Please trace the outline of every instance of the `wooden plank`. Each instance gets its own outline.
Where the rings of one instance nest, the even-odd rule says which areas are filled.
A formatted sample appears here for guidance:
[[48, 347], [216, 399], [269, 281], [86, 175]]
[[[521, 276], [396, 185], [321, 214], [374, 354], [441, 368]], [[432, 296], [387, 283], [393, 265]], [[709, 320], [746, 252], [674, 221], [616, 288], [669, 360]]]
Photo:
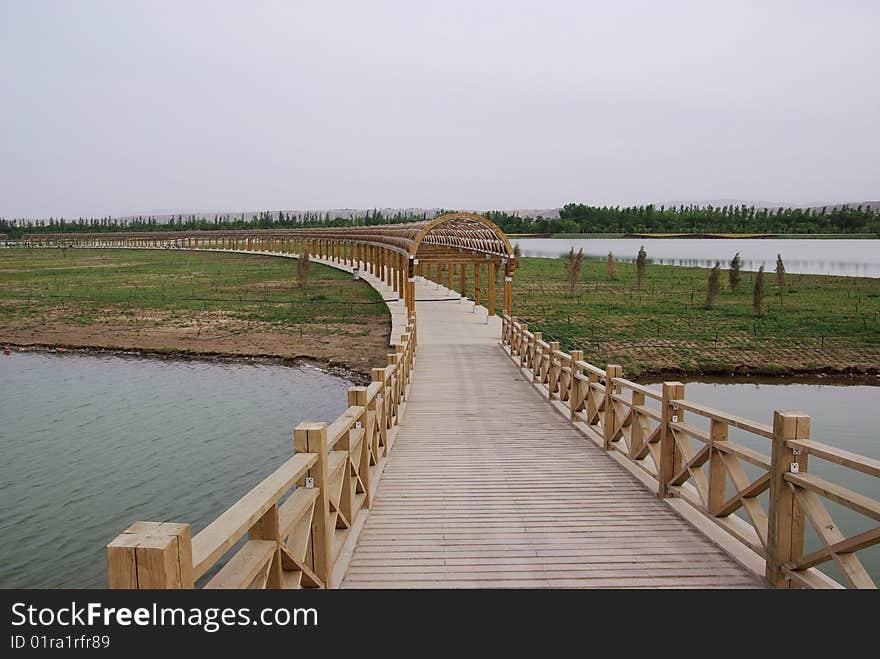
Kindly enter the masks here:
[[272, 561], [277, 547], [277, 543], [265, 540], [249, 540], [218, 572], [205, 586], [205, 589], [236, 589], [247, 588], [254, 579], [264, 570], [268, 563]]
[[279, 508], [279, 518], [280, 534], [282, 539], [287, 537], [292, 532], [293, 528], [303, 516], [308, 513], [319, 493], [316, 488], [298, 488]]
[[[568, 420], [545, 401], [532, 384], [533, 369], [521, 370], [514, 361], [524, 342], [515, 327], [510, 340], [519, 342], [511, 358], [498, 347], [500, 323], [485, 324], [485, 315], [473, 314], [471, 304], [423, 304], [419, 309], [419, 364], [412, 372], [406, 413], [402, 414], [395, 445], [359, 535], [342, 587], [760, 587], [760, 581], [696, 530], [582, 435]], [[595, 378], [592, 394], [605, 389], [598, 379], [605, 371], [591, 367], [579, 375], [569, 373], [566, 353], [549, 354], [549, 341], [535, 359], [543, 382], [559, 377], [561, 388], [569, 376], [583, 383]], [[603, 414], [602, 398], [584, 402], [585, 411]], [[417, 283], [417, 298], [432, 296], [432, 286]], [[643, 440], [657, 449], [658, 431], [652, 430]], [[479, 373], [479, 377], [462, 377], [462, 373]]]
[[744, 488], [738, 490], [735, 494], [722, 504], [719, 507], [713, 514], [717, 516], [722, 517], [732, 514], [743, 505], [742, 500], [746, 498], [754, 497], [760, 494], [769, 488], [770, 478], [770, 473], [763, 475], [748, 485]]
[[876, 477], [880, 476], [880, 460], [867, 457], [813, 440], [788, 440], [788, 446], [806, 451], [811, 455], [855, 470]]
[[715, 446], [717, 450], [733, 455], [757, 466], [769, 469], [771, 461], [769, 457], [749, 448], [730, 441], [726, 441]]
[[814, 527], [821, 541], [845, 576], [853, 587], [863, 589], [876, 589], [876, 585], [854, 552], [840, 552], [832, 549], [847, 539], [839, 529], [817, 494], [808, 490], [803, 490], [796, 493], [797, 501], [803, 508]]
[[329, 425], [327, 430], [328, 436], [328, 450], [333, 450], [336, 444], [354, 425], [363, 412], [363, 407], [359, 406], [351, 406]]
[[638, 392], [642, 394], [646, 397], [654, 400], [661, 401], [662, 399], [662, 394], [654, 390], [621, 377], [614, 378], [614, 382], [623, 388]]
[[830, 559], [832, 553], [852, 553], [874, 545], [880, 543], [880, 526], [858, 534], [847, 539], [837, 541], [805, 556], [793, 563], [787, 564], [786, 568], [792, 570], [801, 570], [816, 566]]
[[605, 378], [606, 374], [605, 370], [587, 362], [583, 361], [576, 362], [576, 366], [582, 370], [596, 375], [601, 378]]
[[[761, 504], [755, 497], [745, 497], [740, 500], [743, 507], [749, 516], [762, 544], [766, 549], [768, 533], [768, 516]], [[723, 454], [723, 463], [735, 487], [740, 491], [747, 491], [751, 484], [743, 468], [739, 463], [735, 456], [728, 454]]]
[[771, 426], [725, 412], [721, 411], [683, 399], [675, 400], [675, 405], [679, 408], [693, 412], [701, 416], [723, 422], [727, 424], [763, 437], [772, 439], [773, 433]]
[[785, 473], [785, 480], [797, 486], [821, 495], [841, 505], [851, 509], [876, 521], [880, 521], [880, 502], [864, 495], [835, 484], [814, 474], [801, 474]]
[[314, 454], [300, 454], [294, 456], [246, 494], [192, 539], [192, 552], [194, 567], [194, 578], [198, 579], [227, 551], [243, 536], [245, 532], [299, 480], [317, 460]]
[[805, 588], [821, 590], [828, 589], [844, 589], [845, 587], [825, 575], [814, 568], [802, 571], [794, 571], [785, 569], [784, 572], [794, 584]]

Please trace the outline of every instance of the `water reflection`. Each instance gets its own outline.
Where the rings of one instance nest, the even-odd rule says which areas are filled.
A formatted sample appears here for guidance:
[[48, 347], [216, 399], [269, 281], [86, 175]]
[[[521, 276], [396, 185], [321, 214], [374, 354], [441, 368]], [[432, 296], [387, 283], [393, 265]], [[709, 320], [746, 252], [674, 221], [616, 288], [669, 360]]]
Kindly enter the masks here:
[[880, 277], [880, 240], [832, 239], [828, 240], [790, 239], [610, 239], [603, 238], [575, 239], [533, 239], [525, 238], [512, 240], [519, 244], [524, 256], [556, 258], [565, 254], [573, 247], [576, 251], [583, 248], [585, 255], [596, 258], [605, 258], [610, 250], [621, 261], [634, 263], [640, 247], [644, 245], [650, 262], [659, 264], [711, 268], [718, 259], [724, 268], [738, 251], [741, 255], [744, 270], [757, 270], [762, 264], [768, 272], [775, 269], [777, 253], [782, 255], [787, 272], [797, 274], [817, 274], [871, 277]]

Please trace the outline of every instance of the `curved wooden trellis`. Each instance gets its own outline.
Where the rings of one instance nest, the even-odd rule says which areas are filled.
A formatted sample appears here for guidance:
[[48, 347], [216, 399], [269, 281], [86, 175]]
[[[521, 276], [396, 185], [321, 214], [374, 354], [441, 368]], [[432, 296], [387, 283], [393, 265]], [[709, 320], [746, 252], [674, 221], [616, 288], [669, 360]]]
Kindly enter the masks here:
[[429, 221], [396, 224], [334, 228], [239, 230], [69, 233], [24, 234], [22, 244], [34, 246], [154, 247], [194, 248], [207, 247], [238, 250], [283, 251], [297, 253], [308, 251], [312, 256], [356, 262], [382, 278], [404, 298], [409, 309], [414, 305], [414, 276], [433, 276], [439, 283], [445, 272], [445, 284], [451, 289], [458, 287], [463, 296], [468, 286], [467, 270], [471, 268], [476, 304], [482, 304], [481, 273], [486, 266], [487, 305], [491, 314], [495, 312], [495, 276], [497, 268], [502, 268], [504, 276], [504, 311], [510, 314], [512, 301], [512, 282], [515, 266], [511, 244], [499, 227], [484, 217], [469, 213], [451, 213]]

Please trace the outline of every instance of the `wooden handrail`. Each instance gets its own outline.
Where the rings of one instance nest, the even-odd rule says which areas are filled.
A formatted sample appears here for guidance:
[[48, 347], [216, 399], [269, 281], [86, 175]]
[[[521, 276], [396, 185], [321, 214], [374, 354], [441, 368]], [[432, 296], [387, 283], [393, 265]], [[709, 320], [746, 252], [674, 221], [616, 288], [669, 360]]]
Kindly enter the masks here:
[[[851, 587], [870, 588], [876, 585], [857, 557], [857, 551], [880, 544], [880, 533], [876, 527], [847, 538], [837, 526], [823, 501], [835, 502], [874, 522], [880, 521], [880, 502], [808, 472], [808, 455], [872, 477], [880, 477], [880, 461], [810, 440], [810, 417], [800, 412], [775, 410], [771, 426], [687, 400], [684, 383], [664, 382], [661, 393], [625, 379], [620, 365], [608, 364], [603, 368], [585, 361], [582, 350], [562, 351], [559, 342], [544, 340], [543, 334], [509, 313], [508, 303], [502, 316], [501, 344], [554, 404], [568, 408], [569, 417], [605, 450], [620, 454], [624, 462], [653, 481], [659, 496], [685, 502], [764, 560], [766, 583], [774, 588], [842, 586], [818, 568], [833, 560]], [[407, 327], [385, 366], [374, 368], [370, 386], [350, 388], [346, 412], [330, 424], [301, 424], [295, 431], [296, 456], [281, 468], [208, 527], [192, 540], [187, 524], [136, 522], [108, 546], [108, 576], [111, 587], [188, 588], [223, 556], [246, 531], [249, 540], [207, 584], [213, 587], [332, 587], [332, 572], [342, 544], [362, 511], [369, 507], [375, 485], [370, 473], [388, 454], [407, 393], [416, 347], [417, 326], [413, 314], [413, 286], [401, 289], [401, 272], [390, 253], [346, 254], [337, 238], [323, 240], [294, 238], [292, 247], [335, 262], [363, 264], [367, 272], [397, 289], [407, 304]], [[729, 441], [730, 427], [768, 441], [769, 454]], [[243, 246], [274, 252], [283, 250], [285, 237], [245, 236]], [[804, 556], [806, 523], [811, 523], [823, 547]], [[278, 502], [295, 483], [288, 483], [291, 473], [299, 474], [293, 494], [279, 507]], [[199, 236], [184, 237], [187, 246], [199, 248]], [[758, 467], [758, 476], [749, 475], [741, 461]], [[159, 246], [164, 238], [149, 237], [146, 243]], [[223, 248], [228, 237], [213, 237]], [[766, 507], [758, 495], [768, 492]], [[97, 245], [102, 237], [89, 237]]]
[[601, 378], [605, 378], [606, 374], [605, 370], [584, 361], [576, 361], [576, 366], [581, 369], [594, 374]]
[[661, 394], [654, 390], [621, 377], [621, 378], [614, 378], [615, 383], [621, 386], [622, 388], [638, 392], [647, 397], [658, 401], [662, 400], [662, 394]]
[[876, 521], [880, 521], [880, 502], [844, 487], [831, 482], [814, 474], [798, 473], [785, 473], [784, 477], [786, 481], [800, 488], [811, 491]]
[[[367, 387], [349, 387], [346, 411], [330, 423], [300, 423], [294, 431], [294, 453], [292, 457], [191, 539], [189, 524], [136, 522], [107, 546], [108, 581], [111, 588], [193, 588], [197, 580], [207, 576], [246, 533], [248, 539], [203, 586], [207, 588], [333, 588], [333, 571], [343, 546], [358, 518], [370, 507], [380, 468], [392, 445], [395, 428], [408, 395], [410, 372], [413, 367], [418, 334], [412, 295], [407, 292], [407, 325], [399, 340], [391, 342], [394, 352], [387, 355], [387, 364], [372, 370], [373, 381]], [[333, 262], [361, 263], [359, 259], [341, 257], [337, 247], [325, 245], [316, 248], [312, 241], [293, 241], [293, 247], [321, 253]], [[281, 251], [282, 242], [268, 244], [267, 252]]]
[[[551, 399], [568, 400], [570, 418], [604, 449], [622, 454], [627, 463], [654, 481], [661, 498], [675, 498], [694, 508], [764, 560], [766, 583], [772, 587], [838, 588], [843, 586], [817, 568], [826, 562], [836, 562], [848, 585], [857, 588], [877, 587], [855, 553], [880, 543], [880, 526], [846, 538], [836, 526], [822, 500], [835, 502], [874, 522], [880, 521], [880, 501], [807, 472], [807, 455], [874, 477], [880, 477], [880, 461], [809, 439], [810, 418], [801, 412], [774, 411], [772, 426], [712, 408], [687, 399], [683, 383], [664, 382], [661, 392], [625, 379], [619, 366], [609, 364], [604, 369], [583, 360], [583, 351], [564, 352], [541, 340], [541, 332], [534, 331], [539, 341], [523, 341], [532, 351], [518, 347], [526, 326], [507, 314], [503, 319], [502, 346], [534, 374], [533, 382]], [[769, 454], [727, 439], [730, 427], [768, 441]], [[804, 556], [806, 519], [811, 523], [824, 547]], [[746, 473], [741, 461], [759, 468], [756, 478]], [[767, 508], [758, 496], [769, 491]]]
[[284, 495], [317, 461], [318, 455], [307, 453], [294, 456], [240, 499], [192, 539], [192, 551], [194, 578], [199, 578], [258, 521], [260, 517]]
[[677, 399], [672, 401], [677, 408], [694, 412], [701, 416], [723, 422], [731, 426], [736, 427], [756, 435], [770, 439], [773, 439], [773, 431], [771, 426], [754, 421], [721, 411], [683, 399]]
[[880, 477], [880, 460], [867, 457], [813, 440], [788, 440], [788, 446], [805, 451], [809, 454], [872, 476]]

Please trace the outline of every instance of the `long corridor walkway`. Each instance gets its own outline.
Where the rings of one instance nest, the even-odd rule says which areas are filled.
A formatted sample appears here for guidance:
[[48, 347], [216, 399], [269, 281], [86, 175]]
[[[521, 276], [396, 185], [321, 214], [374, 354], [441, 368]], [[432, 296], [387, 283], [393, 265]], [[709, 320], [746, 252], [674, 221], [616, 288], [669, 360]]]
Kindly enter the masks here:
[[761, 581], [694, 529], [576, 429], [543, 399], [499, 346], [500, 319], [486, 323], [486, 311], [430, 282], [417, 284], [419, 348], [407, 408], [372, 507], [361, 532], [342, 585], [349, 588], [576, 587], [762, 587]]

